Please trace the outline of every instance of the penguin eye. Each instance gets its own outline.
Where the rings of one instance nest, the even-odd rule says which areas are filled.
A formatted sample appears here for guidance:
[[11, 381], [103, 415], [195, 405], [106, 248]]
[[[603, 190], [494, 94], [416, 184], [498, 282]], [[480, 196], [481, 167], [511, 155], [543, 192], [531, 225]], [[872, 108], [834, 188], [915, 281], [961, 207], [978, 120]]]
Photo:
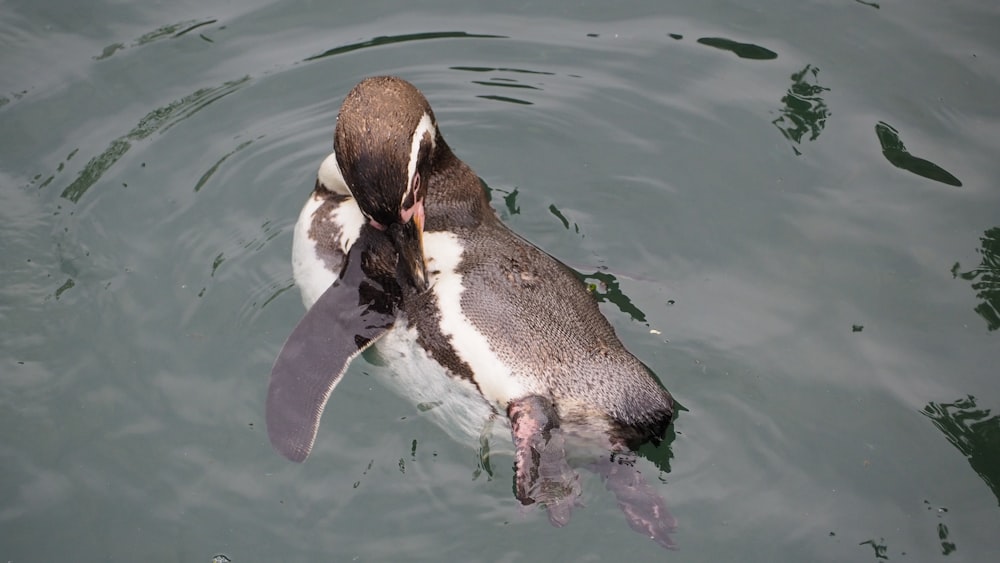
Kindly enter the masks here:
[[420, 176], [418, 171], [414, 176], [410, 189], [407, 191], [401, 204], [401, 209], [404, 210], [410, 209], [414, 204], [422, 198], [422, 194], [420, 193], [421, 185]]
[[413, 179], [412, 188], [411, 192], [415, 201], [422, 200], [424, 196], [423, 192], [422, 187], [421, 177], [419, 172], [416, 172]]

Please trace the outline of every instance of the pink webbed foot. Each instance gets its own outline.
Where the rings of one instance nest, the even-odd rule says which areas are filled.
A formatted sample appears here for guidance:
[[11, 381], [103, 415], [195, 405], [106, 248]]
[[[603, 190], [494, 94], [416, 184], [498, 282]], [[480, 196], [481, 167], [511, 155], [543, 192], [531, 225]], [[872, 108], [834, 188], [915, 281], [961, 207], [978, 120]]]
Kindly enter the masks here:
[[591, 468], [600, 475], [607, 489], [614, 494], [623, 513], [632, 529], [648, 537], [665, 548], [674, 549], [676, 544], [670, 534], [677, 528], [677, 520], [669, 511], [663, 498], [647, 482], [635, 466], [635, 455], [628, 453], [612, 453], [606, 458], [592, 465]]
[[515, 452], [515, 467], [514, 490], [516, 498], [524, 505], [538, 503], [545, 506], [551, 523], [558, 527], [565, 526], [570, 521], [572, 511], [581, 493], [578, 474], [570, 467], [566, 458], [566, 442], [554, 407], [548, 399], [538, 396], [532, 396], [512, 402], [508, 407], [508, 415], [511, 421]]

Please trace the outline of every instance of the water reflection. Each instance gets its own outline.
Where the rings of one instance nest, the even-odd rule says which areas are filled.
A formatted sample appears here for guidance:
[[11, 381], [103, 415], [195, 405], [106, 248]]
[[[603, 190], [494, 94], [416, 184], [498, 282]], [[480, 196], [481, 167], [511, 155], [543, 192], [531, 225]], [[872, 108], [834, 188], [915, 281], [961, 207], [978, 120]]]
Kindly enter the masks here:
[[629, 315], [632, 320], [645, 323], [646, 317], [643, 311], [633, 304], [631, 300], [621, 289], [619, 283], [614, 275], [603, 271], [598, 271], [588, 274], [574, 270], [578, 277], [587, 287], [590, 292], [598, 302], [609, 302], [615, 305], [622, 312]]
[[[213, 19], [200, 22], [196, 22], [181, 30], [175, 33], [173, 37], [179, 37], [184, 35], [194, 30], [210, 24], [216, 23], [219, 20]], [[209, 42], [214, 42], [202, 34], [199, 34], [199, 36]]]
[[950, 403], [929, 403], [922, 411], [956, 448], [967, 457], [972, 468], [989, 487], [1000, 504], [1000, 416], [992, 415], [990, 410], [977, 407], [976, 399], [971, 395]]
[[481, 184], [486, 192], [488, 200], [492, 201], [492, 192], [495, 190], [503, 195], [504, 208], [499, 211], [501, 219], [506, 219], [511, 216], [520, 214], [520, 207], [517, 201], [517, 197], [520, 191], [516, 187], [512, 190], [508, 191], [500, 188], [491, 188], [480, 178]]
[[[477, 73], [497, 72], [536, 75], [553, 75], [556, 73], [545, 71], [540, 71], [510, 67], [462, 66], [453, 66], [449, 69]], [[505, 77], [491, 77], [490, 80], [474, 80], [470, 82], [482, 86], [528, 90], [541, 90], [540, 87], [521, 83], [513, 78]], [[531, 101], [520, 98], [516, 98], [509, 95], [486, 94], [475, 96], [479, 98], [522, 105], [535, 105]]]
[[954, 176], [939, 166], [925, 159], [913, 156], [906, 149], [899, 137], [899, 132], [889, 124], [880, 121], [875, 127], [876, 133], [883, 150], [883, 154], [888, 161], [896, 167], [926, 178], [957, 187], [963, 186], [961, 182]]
[[458, 31], [446, 31], [444, 32], [429, 32], [376, 37], [366, 41], [340, 46], [306, 58], [303, 62], [308, 62], [365, 48], [405, 42], [437, 39], [460, 38], [507, 38], [507, 36], [487, 34], [474, 34]]
[[450, 70], [457, 70], [482, 73], [483, 72], [505, 72], [529, 74], [544, 75], [555, 75], [555, 73], [546, 71], [540, 71], [507, 67], [487, 67], [465, 66], [451, 66]]
[[[824, 128], [830, 112], [820, 94], [831, 89], [817, 84], [819, 69], [807, 64], [802, 70], [791, 75], [792, 85], [781, 100], [785, 107], [779, 111], [781, 115], [772, 122], [788, 140], [800, 146], [803, 138], [808, 134], [808, 141], [815, 141]], [[802, 154], [797, 147], [793, 146], [793, 150], [797, 156]]]
[[55, 291], [54, 296], [57, 301], [63, 293], [68, 290], [76, 286], [75, 281], [71, 278], [69, 278]]
[[533, 102], [507, 96], [495, 95], [477, 95], [476, 97], [478, 98], [496, 101], [511, 103], [519, 105], [534, 105]]
[[[63, 190], [60, 196], [75, 203], [119, 160], [124, 156], [132, 146], [132, 142], [142, 140], [159, 131], [165, 131], [179, 122], [193, 115], [210, 104], [238, 90], [250, 80], [249, 75], [240, 79], [226, 82], [219, 86], [200, 89], [165, 106], [155, 109], [142, 118], [134, 128], [124, 135], [112, 141], [104, 151], [91, 159], [73, 182]], [[61, 162], [58, 170], [62, 170], [63, 165]]]
[[[557, 208], [555, 204], [551, 204], [549, 207], [549, 212], [554, 216], [559, 219], [565, 229], [570, 230], [570, 222], [562, 212]], [[576, 233], [580, 233], [579, 225], [574, 222], [573, 225], [573, 229]]]
[[778, 58], [777, 53], [763, 47], [754, 44], [737, 42], [729, 39], [712, 37], [696, 39], [698, 43], [724, 50], [730, 51], [741, 58], [757, 60], [769, 60]]
[[489, 81], [472, 81], [472, 83], [480, 85], [500, 87], [520, 89], [524, 89], [541, 90], [541, 88], [525, 84], [518, 83], [512, 79], [504, 78], [494, 78]]
[[[131, 46], [142, 46], [166, 38], [175, 38], [180, 37], [196, 29], [212, 24], [217, 23], [218, 19], [209, 19], [207, 20], [187, 20], [168, 25], [162, 26], [141, 36], [132, 42]], [[109, 58], [117, 52], [126, 48], [126, 45], [122, 43], [114, 43], [105, 47], [100, 55], [91, 57], [95, 60], [103, 60]], [[198, 34], [202, 39], [209, 42], [215, 42], [203, 34]]]
[[938, 537], [941, 543], [942, 551], [942, 555], [949, 555], [957, 549], [956, 544], [953, 542], [949, 541], [949, 531], [947, 527], [944, 523], [938, 523]]
[[877, 560], [887, 560], [888, 558], [887, 551], [888, 553], [888, 547], [884, 538], [879, 538], [878, 540], [872, 539], [858, 543], [861, 545], [869, 545], [873, 549], [874, 555]]
[[[222, 164], [229, 158], [238, 152], [246, 148], [254, 142], [254, 140], [248, 140], [241, 143], [234, 149], [230, 152], [224, 155], [204, 173], [196, 183], [194, 187], [194, 191], [197, 192], [202, 188], [215, 173]], [[255, 139], [258, 140], [262, 138], [262, 136]]]
[[510, 192], [505, 195], [504, 200], [505, 206], [510, 215], [516, 215], [520, 213], [520, 208], [516, 201], [516, 198], [518, 194], [518, 189], [516, 188]]
[[666, 482], [665, 475], [671, 473], [671, 468], [670, 463], [674, 456], [672, 449], [672, 445], [676, 437], [675, 429], [678, 415], [687, 410], [680, 404], [676, 403], [676, 412], [674, 421], [668, 428], [661, 444], [655, 445], [648, 443], [639, 448], [638, 454], [652, 463], [662, 474], [657, 478], [662, 482]]
[[973, 309], [980, 316], [985, 320], [989, 331], [994, 331], [1000, 328], [1000, 227], [995, 227], [986, 231], [980, 239], [981, 248], [976, 251], [982, 255], [982, 260], [979, 266], [966, 272], [960, 272], [961, 266], [957, 261], [952, 268], [953, 277], [973, 282], [970, 286], [977, 292], [976, 296], [984, 301]]

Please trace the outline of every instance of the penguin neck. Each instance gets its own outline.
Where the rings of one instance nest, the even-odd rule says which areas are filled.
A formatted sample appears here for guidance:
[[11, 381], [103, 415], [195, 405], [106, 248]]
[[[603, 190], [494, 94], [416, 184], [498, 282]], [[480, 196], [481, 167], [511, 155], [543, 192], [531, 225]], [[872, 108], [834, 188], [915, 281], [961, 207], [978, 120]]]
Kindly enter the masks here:
[[[426, 215], [426, 231], [441, 231], [475, 227], [485, 220], [494, 216], [481, 181], [474, 171], [454, 154], [443, 138], [439, 138], [425, 203]], [[476, 189], [469, 188], [476, 185]]]

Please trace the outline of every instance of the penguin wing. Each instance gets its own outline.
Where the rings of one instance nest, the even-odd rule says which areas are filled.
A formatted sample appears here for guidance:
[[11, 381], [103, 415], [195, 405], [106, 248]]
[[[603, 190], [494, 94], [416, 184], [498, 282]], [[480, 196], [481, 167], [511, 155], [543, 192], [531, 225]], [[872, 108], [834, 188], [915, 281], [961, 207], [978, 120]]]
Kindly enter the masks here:
[[365, 273], [362, 263], [369, 262], [369, 254], [377, 254], [377, 243], [363, 235], [351, 248], [339, 279], [323, 293], [298, 324], [283, 346], [272, 368], [266, 404], [266, 423], [270, 442], [277, 451], [292, 461], [301, 462], [305, 460], [313, 446], [322, 414], [331, 393], [353, 359], [387, 332], [395, 322], [399, 306], [398, 288], [384, 287]]

